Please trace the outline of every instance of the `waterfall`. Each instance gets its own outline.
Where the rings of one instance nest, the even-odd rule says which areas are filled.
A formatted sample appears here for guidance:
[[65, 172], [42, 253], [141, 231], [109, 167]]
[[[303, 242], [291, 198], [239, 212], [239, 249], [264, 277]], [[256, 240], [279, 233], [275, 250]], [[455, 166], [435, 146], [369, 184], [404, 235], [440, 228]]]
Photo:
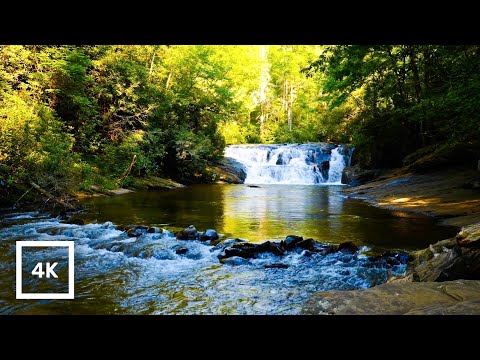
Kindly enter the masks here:
[[247, 174], [245, 184], [296, 184], [303, 185], [326, 184], [341, 184], [341, 178], [344, 167], [349, 164], [352, 150], [349, 146], [323, 143], [307, 144], [243, 145], [230, 145], [225, 150], [225, 156], [236, 160], [244, 165]]
[[341, 184], [342, 173], [344, 168], [345, 168], [345, 159], [343, 155], [339, 153], [339, 148], [336, 148], [331, 151], [331, 158], [329, 163], [330, 165], [328, 173], [328, 182], [331, 183], [337, 184]]

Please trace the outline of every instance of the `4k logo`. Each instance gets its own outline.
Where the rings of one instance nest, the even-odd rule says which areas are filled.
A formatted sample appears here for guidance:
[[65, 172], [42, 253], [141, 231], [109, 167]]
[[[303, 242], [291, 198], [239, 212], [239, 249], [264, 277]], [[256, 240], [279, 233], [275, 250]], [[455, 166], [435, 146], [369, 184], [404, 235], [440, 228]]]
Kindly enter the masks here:
[[55, 268], [58, 263], [56, 262], [51, 265], [49, 261], [46, 264], [46, 271], [42, 271], [43, 267], [43, 262], [38, 262], [32, 271], [31, 274], [40, 278], [42, 278], [46, 273], [46, 277], [49, 278], [52, 276], [55, 278], [58, 278], [57, 274], [55, 273], [53, 269]]
[[[74, 241], [16, 241], [16, 299], [74, 299]], [[68, 248], [68, 257], [67, 264], [61, 263], [68, 266], [68, 292], [62, 293], [45, 293], [23, 292], [23, 281], [22, 248], [47, 248], [49, 247], [60, 248]], [[37, 262], [33, 268], [30, 267], [25, 275], [30, 274], [38, 280], [29, 279], [30, 283], [33, 281], [45, 281], [37, 279], [51, 279], [54, 281], [59, 281], [59, 277], [55, 269], [59, 263], [58, 261], [54, 262], [47, 260], [53, 260], [47, 258], [46, 261]], [[63, 266], [63, 271], [65, 275], [65, 266]]]

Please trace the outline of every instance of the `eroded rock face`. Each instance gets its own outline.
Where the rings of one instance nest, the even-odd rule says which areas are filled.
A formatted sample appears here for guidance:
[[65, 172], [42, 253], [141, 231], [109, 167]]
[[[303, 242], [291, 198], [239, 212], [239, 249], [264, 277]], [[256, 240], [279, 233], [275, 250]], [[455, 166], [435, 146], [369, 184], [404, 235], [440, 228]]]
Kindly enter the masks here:
[[245, 180], [246, 176], [246, 170], [244, 165], [236, 160], [232, 158], [228, 157], [224, 157], [223, 159], [211, 165], [211, 169], [217, 176], [217, 180], [228, 183], [239, 184], [243, 184]]
[[474, 224], [469, 226], [464, 227], [455, 238], [444, 240], [431, 245], [428, 248], [414, 252], [410, 254], [407, 275], [411, 275], [412, 281], [434, 281], [438, 282], [455, 280], [460, 279], [480, 279], [480, 224]]
[[388, 283], [363, 290], [341, 291], [325, 291], [314, 294], [302, 309], [302, 314], [313, 314], [324, 315], [328, 314], [355, 315], [374, 315], [378, 314], [387, 315], [418, 314], [480, 314], [480, 280], [457, 280], [439, 283], [435, 282], [409, 283]]
[[468, 226], [463, 227], [456, 237], [457, 242], [459, 246], [466, 247], [471, 247], [480, 248], [480, 223], [476, 223]]

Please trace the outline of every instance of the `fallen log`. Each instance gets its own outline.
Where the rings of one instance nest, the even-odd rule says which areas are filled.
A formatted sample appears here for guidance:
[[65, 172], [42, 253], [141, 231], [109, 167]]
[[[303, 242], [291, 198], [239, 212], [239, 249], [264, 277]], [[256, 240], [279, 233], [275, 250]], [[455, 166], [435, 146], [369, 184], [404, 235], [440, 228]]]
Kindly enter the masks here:
[[29, 184], [34, 188], [40, 193], [44, 195], [53, 200], [53, 201], [67, 209], [73, 210], [77, 209], [74, 206], [55, 196], [43, 189], [37, 184], [32, 181], [29, 181]]

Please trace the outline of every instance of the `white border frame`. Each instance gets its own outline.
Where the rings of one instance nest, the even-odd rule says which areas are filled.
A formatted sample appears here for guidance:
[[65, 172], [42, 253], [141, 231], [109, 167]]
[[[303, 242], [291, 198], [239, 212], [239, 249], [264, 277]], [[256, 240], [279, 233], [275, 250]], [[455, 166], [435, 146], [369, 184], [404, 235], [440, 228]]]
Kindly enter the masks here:
[[[16, 299], [74, 299], [74, 241], [16, 241]], [[22, 251], [23, 247], [68, 247], [68, 293], [22, 293]]]

